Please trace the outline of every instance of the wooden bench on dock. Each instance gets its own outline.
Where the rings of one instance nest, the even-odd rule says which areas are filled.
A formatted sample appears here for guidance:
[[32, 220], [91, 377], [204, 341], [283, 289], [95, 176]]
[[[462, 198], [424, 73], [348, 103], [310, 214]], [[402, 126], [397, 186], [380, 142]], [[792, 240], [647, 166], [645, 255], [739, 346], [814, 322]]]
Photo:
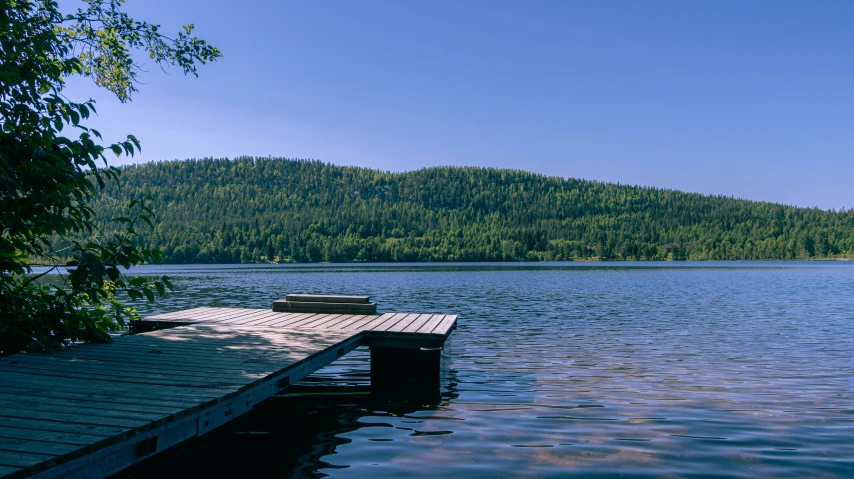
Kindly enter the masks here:
[[133, 324], [133, 333], [108, 344], [75, 346], [54, 355], [20, 354], [0, 358], [0, 478], [92, 478], [108, 476], [173, 445], [205, 433], [251, 410], [253, 406], [361, 345], [370, 346], [372, 385], [381, 388], [396, 387], [408, 382], [439, 379], [440, 349], [456, 326], [456, 315], [405, 313], [367, 314], [288, 312], [254, 309], [202, 307], [148, 317]]
[[370, 302], [369, 296], [347, 296], [325, 295], [293, 294], [288, 294], [285, 300], [278, 300], [273, 302], [273, 311], [280, 312], [299, 312], [356, 314], [372, 315], [376, 313], [376, 302]]

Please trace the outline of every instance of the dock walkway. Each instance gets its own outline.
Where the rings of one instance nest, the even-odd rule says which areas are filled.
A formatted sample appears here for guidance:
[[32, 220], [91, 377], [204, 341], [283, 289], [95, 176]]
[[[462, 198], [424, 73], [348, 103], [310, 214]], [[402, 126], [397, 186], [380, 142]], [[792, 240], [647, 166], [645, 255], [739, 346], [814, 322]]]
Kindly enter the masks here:
[[229, 308], [197, 308], [149, 317], [133, 325], [136, 330], [145, 332], [120, 338], [109, 344], [76, 346], [52, 355], [20, 354], [0, 358], [0, 477], [7, 479], [23, 477], [52, 478], [93, 478], [109, 476], [151, 455], [193, 437], [199, 436], [251, 410], [253, 406], [361, 345], [371, 346], [372, 382], [385, 374], [407, 371], [425, 354], [431, 358], [427, 369], [438, 371], [438, 352], [456, 325], [456, 315], [390, 313], [378, 315], [287, 313], [264, 310]]

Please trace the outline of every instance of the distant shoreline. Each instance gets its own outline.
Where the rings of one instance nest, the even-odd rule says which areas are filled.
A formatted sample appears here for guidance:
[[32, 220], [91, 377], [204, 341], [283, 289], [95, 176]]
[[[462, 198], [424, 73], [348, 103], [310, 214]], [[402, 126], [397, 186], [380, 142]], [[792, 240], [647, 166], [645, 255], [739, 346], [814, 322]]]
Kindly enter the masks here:
[[[326, 262], [300, 263], [293, 262], [283, 263], [179, 263], [145, 264], [137, 266], [130, 270], [163, 268], [168, 269], [184, 267], [201, 268], [209, 267], [213, 268], [224, 267], [240, 268], [263, 267], [290, 267], [294, 268], [307, 267], [446, 267], [454, 266], [469, 267], [512, 267], [516, 266], [533, 267], [592, 266], [608, 266], [617, 267], [631, 265], [639, 267], [651, 266], [662, 267], [685, 265], [700, 267], [735, 266], [749, 264], [758, 265], [773, 265], [773, 263], [786, 263], [790, 264], [805, 263], [854, 263], [854, 260], [846, 258], [836, 258], [832, 259], [766, 260], [624, 260], [602, 261], [583, 260], [577, 261], [500, 261], [468, 262], [464, 261], [404, 262], [353, 262], [331, 263]], [[33, 265], [34, 274], [42, 273], [48, 265]], [[65, 266], [59, 266], [56, 270], [64, 270]]]

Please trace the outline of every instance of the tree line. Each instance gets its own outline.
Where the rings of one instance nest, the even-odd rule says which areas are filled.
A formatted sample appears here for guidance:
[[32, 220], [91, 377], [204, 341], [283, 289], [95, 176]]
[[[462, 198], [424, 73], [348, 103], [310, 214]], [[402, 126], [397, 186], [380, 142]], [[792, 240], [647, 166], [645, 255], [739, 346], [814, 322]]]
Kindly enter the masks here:
[[854, 210], [832, 211], [651, 188], [545, 176], [524, 171], [473, 167], [439, 167], [399, 173], [333, 165], [314, 160], [245, 157], [234, 159], [199, 159], [130, 165], [121, 169], [121, 186], [108, 186], [96, 209], [103, 222], [116, 215], [118, 206], [129, 200], [149, 197], [159, 221], [142, 246], [161, 249], [166, 263], [507, 261], [620, 260], [756, 260], [854, 258]]

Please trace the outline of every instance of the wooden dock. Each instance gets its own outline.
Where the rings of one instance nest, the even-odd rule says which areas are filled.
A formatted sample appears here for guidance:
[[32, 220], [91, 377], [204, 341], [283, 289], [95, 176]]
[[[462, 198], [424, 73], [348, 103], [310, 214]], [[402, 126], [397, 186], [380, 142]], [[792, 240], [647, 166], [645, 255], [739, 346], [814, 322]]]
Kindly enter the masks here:
[[0, 477], [7, 479], [23, 477], [50, 478], [96, 478], [111, 475], [173, 445], [205, 433], [251, 410], [253, 406], [362, 345], [371, 347], [372, 384], [391, 386], [439, 375], [439, 350], [456, 326], [456, 315], [391, 313], [380, 315], [275, 312], [268, 310], [228, 308], [197, 308], [144, 318], [132, 326], [135, 334], [119, 338], [110, 344], [76, 346], [52, 355], [20, 354], [0, 358]]

